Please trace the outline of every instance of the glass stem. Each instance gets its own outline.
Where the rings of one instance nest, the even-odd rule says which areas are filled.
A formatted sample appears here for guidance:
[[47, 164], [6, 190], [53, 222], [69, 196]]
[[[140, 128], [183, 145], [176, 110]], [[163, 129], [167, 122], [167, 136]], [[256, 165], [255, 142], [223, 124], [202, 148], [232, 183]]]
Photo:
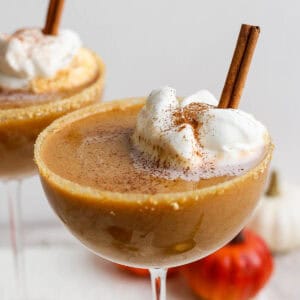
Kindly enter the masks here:
[[26, 299], [25, 278], [24, 258], [23, 239], [23, 233], [21, 211], [21, 192], [22, 180], [10, 180], [5, 183], [8, 204], [9, 214], [9, 220], [10, 238], [14, 264], [15, 274], [16, 293], [18, 299]]
[[149, 269], [151, 277], [152, 295], [152, 299], [155, 300], [166, 300], [166, 281], [167, 269], [161, 268], [153, 268]]

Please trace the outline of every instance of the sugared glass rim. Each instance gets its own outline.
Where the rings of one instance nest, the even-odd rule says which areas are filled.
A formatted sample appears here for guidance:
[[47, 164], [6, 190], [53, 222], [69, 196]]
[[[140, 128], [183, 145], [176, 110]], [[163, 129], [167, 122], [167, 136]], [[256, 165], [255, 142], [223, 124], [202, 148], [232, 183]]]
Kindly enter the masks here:
[[19, 121], [23, 122], [22, 121], [34, 119], [42, 119], [52, 115], [56, 115], [59, 116], [69, 111], [78, 109], [82, 107], [85, 103], [89, 103], [94, 97], [92, 96], [99, 94], [102, 90], [104, 85], [105, 71], [105, 66], [101, 58], [91, 50], [87, 50], [93, 55], [98, 66], [99, 72], [98, 77], [95, 82], [89, 85], [73, 95], [59, 100], [60, 101], [51, 101], [46, 103], [36, 104], [30, 106], [15, 108], [0, 109], [0, 125], [7, 124], [12, 122], [15, 123]]
[[77, 196], [90, 201], [111, 201], [125, 204], [126, 202], [135, 203], [147, 202], [154, 203], [164, 201], [169, 204], [174, 201], [182, 203], [190, 199], [199, 200], [204, 197], [225, 192], [236, 184], [247, 180], [251, 177], [255, 179], [260, 177], [258, 175], [264, 172], [268, 166], [271, 159], [274, 146], [271, 141], [271, 139], [265, 156], [257, 166], [251, 169], [244, 174], [215, 185], [199, 189], [183, 192], [150, 194], [138, 193], [128, 193], [112, 192], [86, 186], [80, 184], [61, 177], [50, 169], [42, 159], [41, 152], [44, 142], [48, 136], [60, 130], [65, 126], [84, 118], [100, 113], [116, 110], [125, 110], [130, 107], [138, 106], [142, 107], [145, 103], [145, 97], [139, 97], [135, 98], [129, 98], [102, 103], [89, 106], [66, 115], [56, 120], [49, 126], [41, 132], [36, 141], [34, 151], [34, 159], [38, 167], [40, 175], [50, 184], [60, 191], [69, 193], [73, 196]]

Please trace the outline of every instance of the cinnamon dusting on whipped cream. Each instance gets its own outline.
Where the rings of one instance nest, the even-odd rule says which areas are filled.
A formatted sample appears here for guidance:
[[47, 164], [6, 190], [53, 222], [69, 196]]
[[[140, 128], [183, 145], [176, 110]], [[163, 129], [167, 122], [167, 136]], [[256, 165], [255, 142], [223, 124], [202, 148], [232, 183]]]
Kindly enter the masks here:
[[178, 108], [177, 110], [173, 112], [173, 121], [175, 126], [178, 127], [177, 131], [180, 131], [186, 128], [187, 124], [188, 124], [192, 127], [194, 136], [200, 145], [201, 141], [199, 137], [199, 129], [202, 125], [202, 123], [200, 122], [198, 117], [199, 113], [203, 112], [207, 110], [212, 106], [208, 104], [204, 103], [202, 103], [192, 102], [186, 106]]
[[59, 71], [65, 68], [72, 60], [77, 53], [81, 46], [81, 42], [79, 37], [75, 32], [68, 30], [61, 30], [57, 36], [46, 35], [37, 27], [32, 29], [25, 29], [19, 30], [11, 35], [4, 34], [0, 34], [0, 87], [4, 89], [23, 89], [28, 87], [30, 81], [36, 78], [51, 78]]
[[156, 167], [156, 171], [165, 177], [174, 178], [181, 177], [185, 179], [197, 180], [204, 178], [227, 175], [234, 176], [255, 165], [265, 152], [266, 146], [269, 141], [268, 134], [264, 126], [248, 114], [239, 110], [216, 108], [217, 102], [208, 91], [199, 92], [182, 100], [176, 99], [176, 91], [168, 86], [153, 91], [148, 98], [146, 104], [139, 113], [135, 130], [132, 137], [132, 141], [134, 148], [133, 155], [136, 166], [144, 169]]

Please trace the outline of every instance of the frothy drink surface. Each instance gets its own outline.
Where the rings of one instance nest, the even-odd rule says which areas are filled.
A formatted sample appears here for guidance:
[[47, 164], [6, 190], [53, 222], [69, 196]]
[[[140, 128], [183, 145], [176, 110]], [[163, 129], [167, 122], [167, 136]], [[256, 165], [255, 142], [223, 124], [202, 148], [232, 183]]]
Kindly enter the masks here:
[[189, 181], [181, 179], [169, 179], [158, 176], [155, 167], [140, 168], [136, 166], [135, 161], [136, 161], [135, 152], [132, 147], [131, 139], [136, 123], [137, 115], [141, 107], [137, 106], [124, 110], [116, 110], [93, 115], [67, 126], [47, 139], [42, 152], [43, 158], [50, 169], [62, 177], [83, 185], [114, 192], [127, 192], [152, 194], [161, 193], [180, 192], [197, 189], [223, 182], [231, 178], [230, 176], [225, 176], [208, 179], [204, 179], [197, 181]]
[[[257, 167], [247, 170], [243, 176], [232, 178], [228, 176], [192, 181], [181, 179], [172, 180], [156, 175], [160, 166], [151, 165], [146, 168], [137, 167], [135, 153], [131, 138], [136, 125], [137, 115], [145, 102], [127, 99], [123, 101], [91, 107], [62, 119], [48, 128], [46, 136], [42, 134], [37, 141], [36, 160], [39, 165], [42, 183], [52, 207], [63, 222], [82, 243], [103, 257], [119, 263], [137, 267], [169, 267], [185, 264], [207, 255], [224, 244], [242, 228], [256, 205], [266, 177], [273, 146], [268, 145], [268, 152], [264, 159], [257, 161]], [[97, 193], [93, 190], [80, 188], [84, 186], [120, 193]], [[58, 180], [52, 173], [69, 180], [71, 184]], [[226, 180], [226, 184], [215, 185]], [[212, 185], [211, 189], [200, 189]], [[79, 188], [74, 183], [80, 184]]]

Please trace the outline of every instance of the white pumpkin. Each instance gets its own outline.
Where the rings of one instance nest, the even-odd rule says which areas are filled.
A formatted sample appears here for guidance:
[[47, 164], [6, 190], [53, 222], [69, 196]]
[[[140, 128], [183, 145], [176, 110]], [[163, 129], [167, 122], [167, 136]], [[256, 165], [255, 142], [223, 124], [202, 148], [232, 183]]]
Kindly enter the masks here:
[[267, 190], [248, 225], [248, 227], [258, 233], [266, 242], [273, 252], [285, 252], [300, 247], [300, 188], [295, 185], [287, 184], [283, 184], [280, 190], [278, 185], [277, 174], [273, 170], [271, 177], [269, 188]]

